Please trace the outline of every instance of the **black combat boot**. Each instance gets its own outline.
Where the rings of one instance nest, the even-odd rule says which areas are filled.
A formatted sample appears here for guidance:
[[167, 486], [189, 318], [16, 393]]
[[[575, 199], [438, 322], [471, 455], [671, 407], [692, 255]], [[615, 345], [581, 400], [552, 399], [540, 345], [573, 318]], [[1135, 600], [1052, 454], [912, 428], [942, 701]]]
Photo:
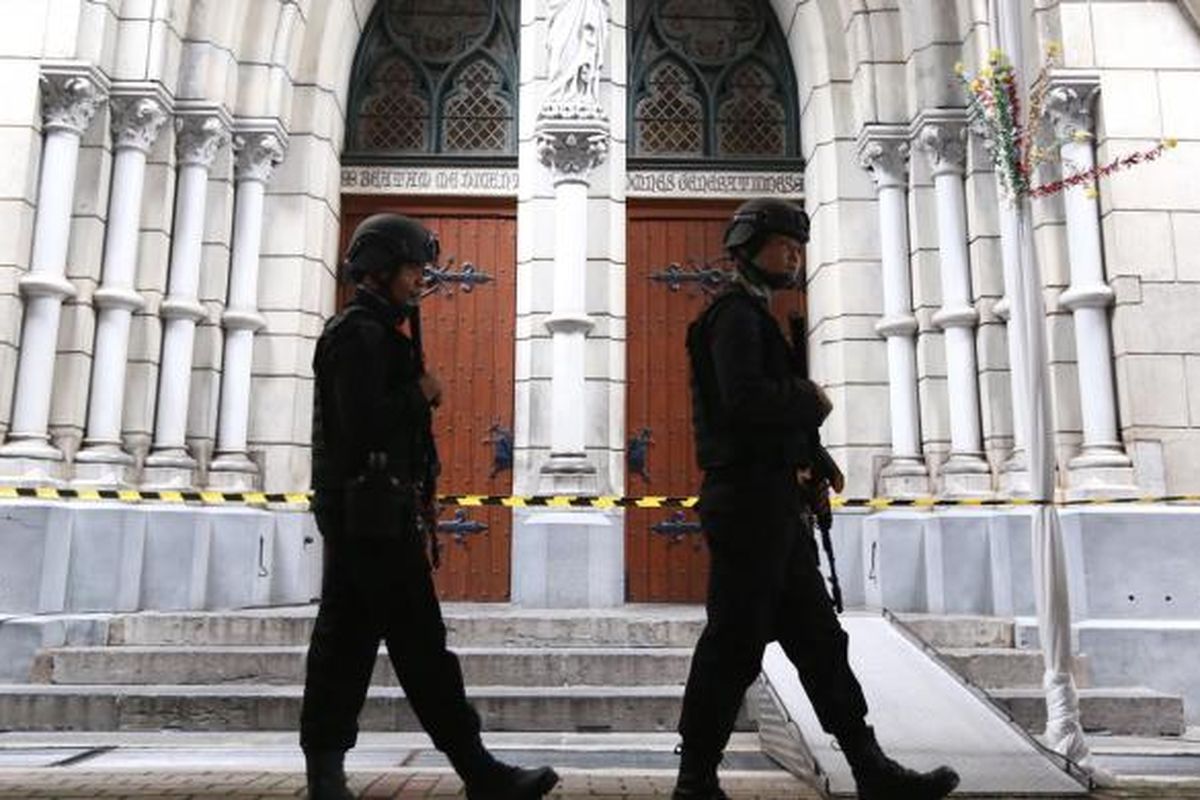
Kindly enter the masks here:
[[672, 796], [672, 800], [729, 800], [719, 785], [717, 769], [721, 759], [721, 753], [714, 754], [680, 748], [679, 752], [681, 756], [678, 778]]
[[959, 784], [959, 776], [953, 769], [943, 766], [931, 771], [922, 773], [905, 767], [886, 756], [878, 744], [872, 728], [868, 726], [855, 736], [839, 741], [852, 771], [856, 783], [859, 800], [940, 800], [950, 794]]
[[467, 800], [539, 800], [551, 791], [558, 783], [559, 777], [551, 767], [527, 769], [505, 764], [495, 759], [483, 746], [481, 742], [475, 742], [461, 751], [450, 755], [450, 760], [464, 783]]
[[354, 800], [355, 796], [347, 787], [344, 769], [344, 751], [317, 751], [305, 754], [308, 796], [309, 800]]

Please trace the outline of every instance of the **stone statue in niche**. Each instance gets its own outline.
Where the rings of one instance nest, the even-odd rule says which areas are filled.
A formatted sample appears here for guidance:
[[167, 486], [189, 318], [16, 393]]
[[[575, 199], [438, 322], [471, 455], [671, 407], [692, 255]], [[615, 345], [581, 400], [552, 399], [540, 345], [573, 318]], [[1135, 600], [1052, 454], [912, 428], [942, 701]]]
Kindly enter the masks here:
[[549, 29], [547, 42], [550, 80], [546, 104], [554, 106], [561, 112], [571, 112], [586, 116], [599, 111], [599, 86], [604, 54], [607, 45], [610, 0], [549, 0]]

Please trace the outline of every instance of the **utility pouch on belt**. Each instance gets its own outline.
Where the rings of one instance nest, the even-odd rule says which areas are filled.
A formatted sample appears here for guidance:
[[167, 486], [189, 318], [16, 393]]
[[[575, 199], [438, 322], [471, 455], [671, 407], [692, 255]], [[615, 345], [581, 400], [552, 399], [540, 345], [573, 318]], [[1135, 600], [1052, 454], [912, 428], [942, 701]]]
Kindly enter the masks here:
[[388, 472], [386, 453], [374, 452], [369, 455], [367, 468], [362, 474], [348, 482], [345, 492], [345, 531], [352, 537], [375, 537], [380, 538], [399, 537], [411, 530], [415, 522], [415, 496], [412, 484], [403, 481]]

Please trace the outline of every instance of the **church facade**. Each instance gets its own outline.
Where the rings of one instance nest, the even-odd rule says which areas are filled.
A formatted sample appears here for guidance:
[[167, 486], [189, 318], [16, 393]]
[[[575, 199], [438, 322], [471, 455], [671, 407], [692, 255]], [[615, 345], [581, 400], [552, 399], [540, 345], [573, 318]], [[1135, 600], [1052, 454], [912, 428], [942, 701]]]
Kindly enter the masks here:
[[[822, 436], [847, 473], [849, 498], [1018, 498], [1030, 491], [1006, 294], [1002, 197], [986, 144], [974, 129], [954, 66], [982, 69], [996, 43], [996, 2], [796, 0], [65, 0], [10, 9], [0, 39], [4, 151], [0, 193], [0, 485], [51, 488], [42, 499], [12, 501], [0, 613], [53, 613], [305, 602], [314, 595], [319, 558], [310, 519], [299, 506], [109, 502], [54, 498], [97, 491], [298, 493], [308, 488], [313, 343], [345, 297], [338, 260], [357, 221], [382, 210], [415, 215], [438, 234], [444, 259], [430, 270], [424, 309], [428, 363], [446, 380], [448, 401], [437, 419], [448, 495], [690, 496], [697, 491], [683, 337], [687, 324], [729, 277], [720, 238], [730, 212], [745, 198], [775, 194], [804, 204], [813, 222], [805, 285], [779, 311], [804, 314], [811, 371], [836, 404]], [[1064, 499], [1200, 494], [1200, 160], [1200, 29], [1193, 1], [1081, 2], [1027, 3], [1023, 35], [1030, 76], [1047, 45], [1061, 46], [1061, 64], [1049, 72], [1041, 119], [1066, 145], [1036, 176], [1044, 183], [1170, 139], [1176, 146], [1152, 164], [1034, 202], [1036, 247], [1043, 274], [1058, 482]], [[548, 509], [462, 506], [442, 514], [448, 562], [438, 580], [443, 597], [572, 606], [701, 601], [706, 559], [693, 509], [635, 508]], [[1027, 527], [1018, 508], [839, 513], [839, 556], [851, 602], [941, 613], [1032, 614]], [[1121, 621], [1093, 650], [1135, 651], [1152, 622], [1163, 622], [1177, 654], [1200, 654], [1192, 509], [1162, 502], [1064, 512], [1079, 624]], [[1200, 683], [1170, 674], [1163, 687], [1200, 696]]]

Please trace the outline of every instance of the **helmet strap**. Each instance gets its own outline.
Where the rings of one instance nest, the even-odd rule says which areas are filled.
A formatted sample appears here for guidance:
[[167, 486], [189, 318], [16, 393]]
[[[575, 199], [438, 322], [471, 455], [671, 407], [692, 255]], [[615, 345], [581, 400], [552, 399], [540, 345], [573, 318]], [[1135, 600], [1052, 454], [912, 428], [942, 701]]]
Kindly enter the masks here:
[[789, 274], [775, 273], [765, 270], [752, 258], [741, 257], [738, 261], [739, 270], [749, 282], [759, 287], [774, 291], [795, 288], [796, 283], [794, 275]]

